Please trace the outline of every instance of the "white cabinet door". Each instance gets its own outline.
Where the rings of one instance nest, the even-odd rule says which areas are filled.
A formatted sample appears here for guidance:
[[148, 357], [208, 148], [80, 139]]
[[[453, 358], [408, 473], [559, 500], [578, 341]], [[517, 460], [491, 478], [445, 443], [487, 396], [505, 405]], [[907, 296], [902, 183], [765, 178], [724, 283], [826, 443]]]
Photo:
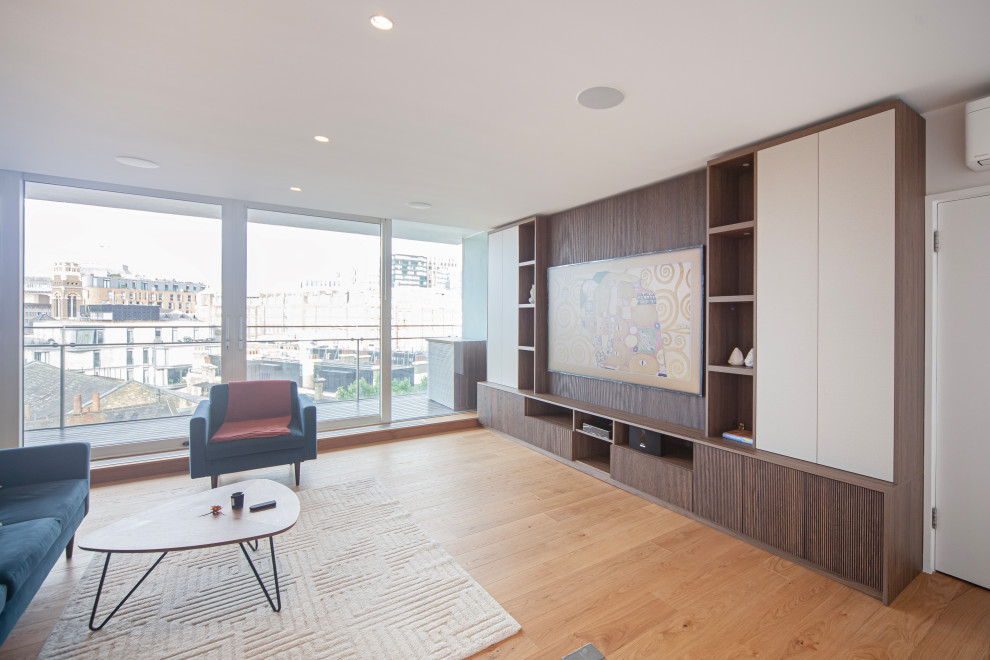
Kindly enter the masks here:
[[819, 135], [819, 222], [818, 459], [821, 464], [885, 480], [893, 480], [895, 267], [895, 147], [894, 110], [822, 131]]
[[756, 405], [758, 430], [756, 442], [759, 449], [813, 462], [817, 461], [818, 353], [818, 133], [759, 151], [757, 155], [757, 299]]
[[489, 234], [488, 247], [488, 279], [487, 283], [488, 297], [488, 332], [486, 349], [487, 361], [487, 380], [494, 383], [503, 383], [502, 368], [499, 352], [502, 341], [502, 324], [501, 320], [502, 310], [502, 258], [503, 236], [501, 232]]
[[502, 363], [501, 369], [502, 383], [512, 387], [518, 387], [518, 310], [519, 230], [517, 226], [501, 232], [503, 236], [502, 255], [502, 308], [499, 315], [502, 325], [502, 345], [499, 350], [499, 356]]

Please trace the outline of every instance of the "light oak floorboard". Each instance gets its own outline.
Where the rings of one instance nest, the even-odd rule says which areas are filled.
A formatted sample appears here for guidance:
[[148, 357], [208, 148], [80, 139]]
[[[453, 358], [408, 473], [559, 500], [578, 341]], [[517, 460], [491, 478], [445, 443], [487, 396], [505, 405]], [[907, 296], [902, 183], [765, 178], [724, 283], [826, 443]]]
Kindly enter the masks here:
[[[522, 632], [476, 657], [502, 660], [558, 658], [590, 641], [611, 659], [758, 657], [990, 658], [990, 592], [941, 574], [919, 576], [890, 607], [829, 579], [584, 474], [483, 429], [477, 429], [320, 453], [318, 460], [304, 463], [299, 491], [373, 476], [522, 624]], [[77, 549], [72, 561], [60, 560], [0, 651], [0, 660], [36, 657], [86, 567], [97, 556]], [[90, 510], [79, 536], [167, 499], [209, 489], [208, 480], [173, 475], [94, 486]], [[222, 477], [221, 484], [247, 478], [269, 478], [294, 488], [291, 466]]]

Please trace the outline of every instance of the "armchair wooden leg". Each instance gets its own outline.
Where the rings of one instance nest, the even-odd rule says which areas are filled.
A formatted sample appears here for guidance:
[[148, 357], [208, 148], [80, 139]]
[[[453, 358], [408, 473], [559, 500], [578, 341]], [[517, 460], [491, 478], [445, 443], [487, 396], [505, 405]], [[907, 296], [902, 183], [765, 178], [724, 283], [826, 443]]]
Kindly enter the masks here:
[[218, 485], [218, 475], [211, 475], [211, 488], [215, 489]]
[[65, 553], [66, 559], [71, 559], [73, 555], [74, 543], [74, 534], [70, 539], [65, 549]]
[[298, 487], [300, 483], [301, 462], [296, 462], [294, 465], [295, 475], [295, 482]]

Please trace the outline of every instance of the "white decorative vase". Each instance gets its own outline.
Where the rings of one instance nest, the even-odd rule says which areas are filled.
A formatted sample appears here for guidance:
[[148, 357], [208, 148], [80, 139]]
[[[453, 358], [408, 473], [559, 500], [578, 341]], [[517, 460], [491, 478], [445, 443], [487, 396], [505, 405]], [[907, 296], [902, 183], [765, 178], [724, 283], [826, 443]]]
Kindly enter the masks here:
[[747, 354], [744, 361], [745, 366], [752, 368], [754, 365], [755, 359], [754, 352], [755, 348], [751, 348]]
[[529, 299], [529, 303], [531, 304], [535, 304], [535, 284], [531, 286]]
[[737, 347], [733, 349], [728, 361], [728, 364], [732, 366], [742, 366], [744, 363], [744, 358], [742, 353], [740, 349]]

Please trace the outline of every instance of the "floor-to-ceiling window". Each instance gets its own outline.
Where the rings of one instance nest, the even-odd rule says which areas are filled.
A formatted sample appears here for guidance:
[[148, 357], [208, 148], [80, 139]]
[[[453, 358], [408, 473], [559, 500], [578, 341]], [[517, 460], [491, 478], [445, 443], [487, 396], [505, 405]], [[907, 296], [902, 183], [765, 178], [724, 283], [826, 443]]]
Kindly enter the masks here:
[[461, 337], [463, 312], [462, 243], [465, 231], [457, 228], [430, 226], [393, 219], [391, 249], [391, 332], [392, 338], [391, 395], [391, 414], [393, 421], [450, 414], [455, 411], [443, 404], [443, 397], [431, 396], [428, 373], [432, 338]]
[[[82, 439], [93, 442], [95, 458], [182, 449], [190, 415], [207, 396], [211, 385], [228, 380], [288, 378], [317, 403], [320, 430], [419, 418], [452, 412], [429, 397], [429, 337], [459, 337], [467, 327], [463, 312], [476, 298], [484, 309], [484, 282], [464, 285], [465, 230], [402, 221], [338, 215], [217, 198], [7, 173], [4, 190], [18, 198], [16, 224], [23, 233], [23, 280], [17, 317], [23, 316], [20, 389], [23, 433], [14, 433], [25, 445]], [[5, 204], [5, 232], [13, 215]], [[19, 361], [5, 349], [2, 359]], [[8, 231], [19, 244], [21, 233]]]
[[381, 227], [377, 223], [249, 209], [247, 233], [247, 379], [291, 379], [317, 404], [318, 428], [329, 428], [381, 421]]
[[39, 444], [63, 438], [65, 429], [131, 422], [125, 432], [95, 431], [77, 435], [97, 447], [137, 443], [171, 434], [183, 435], [196, 404], [207, 396], [210, 385], [221, 381], [219, 336], [220, 262], [216, 247], [221, 242], [220, 208], [214, 205], [29, 182], [25, 187], [23, 293], [23, 424], [25, 444]]

